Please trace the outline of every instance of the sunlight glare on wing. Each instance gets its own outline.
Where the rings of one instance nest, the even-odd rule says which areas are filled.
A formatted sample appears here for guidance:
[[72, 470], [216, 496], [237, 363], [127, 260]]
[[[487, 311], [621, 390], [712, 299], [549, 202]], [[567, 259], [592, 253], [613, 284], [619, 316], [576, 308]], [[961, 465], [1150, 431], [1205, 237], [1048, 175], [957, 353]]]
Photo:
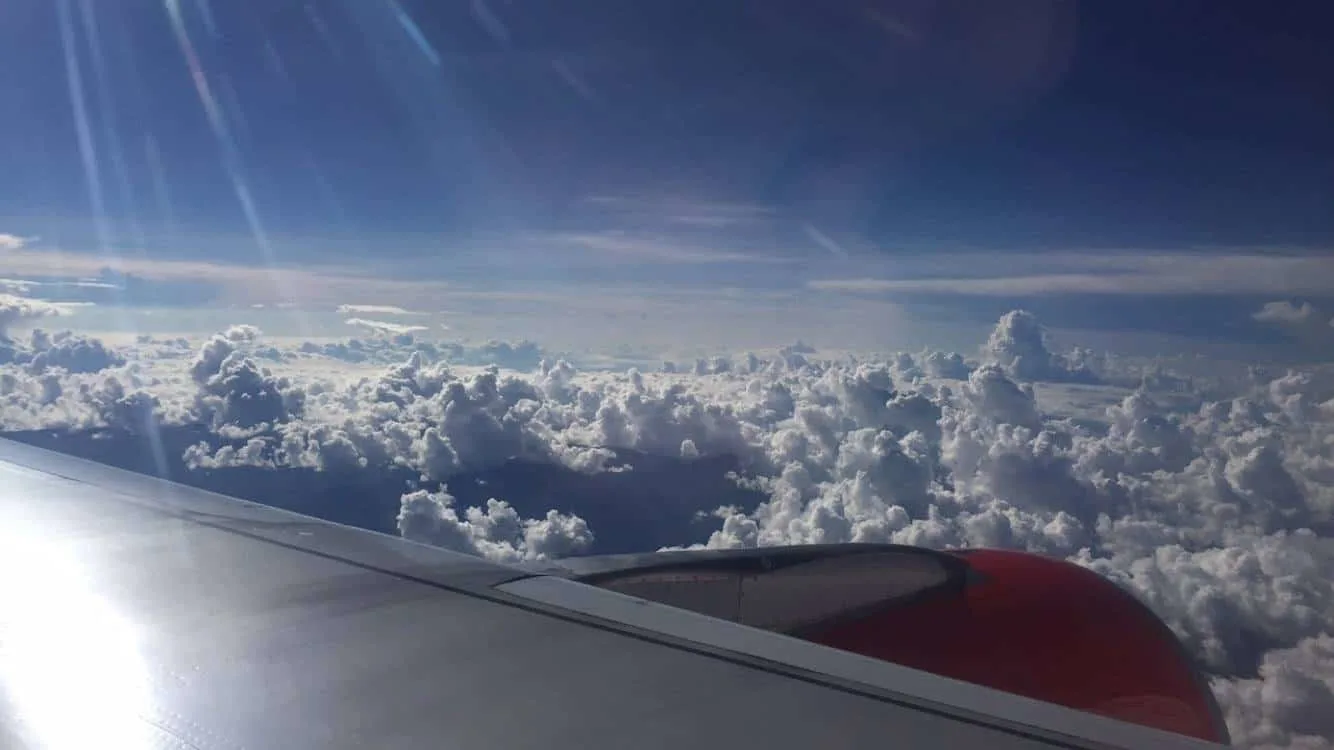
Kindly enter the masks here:
[[21, 728], [41, 747], [57, 750], [98, 747], [134, 749], [154, 746], [153, 728], [147, 722], [152, 705], [148, 678], [135, 626], [100, 596], [90, 571], [83, 570], [74, 545], [48, 540], [38, 532], [17, 527], [0, 534], [0, 684], [18, 713]]

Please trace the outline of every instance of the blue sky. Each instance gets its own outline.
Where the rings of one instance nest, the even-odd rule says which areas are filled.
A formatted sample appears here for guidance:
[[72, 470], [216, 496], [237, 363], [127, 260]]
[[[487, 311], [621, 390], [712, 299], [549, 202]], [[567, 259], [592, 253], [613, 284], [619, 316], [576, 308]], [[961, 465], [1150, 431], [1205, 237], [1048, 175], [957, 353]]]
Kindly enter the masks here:
[[372, 267], [379, 274], [535, 286], [597, 280], [656, 285], [804, 288], [820, 279], [904, 279], [1049, 274], [1099, 275], [1109, 252], [1135, 262], [1185, 253], [1178, 284], [1137, 305], [1132, 277], [1109, 303], [1083, 307], [1084, 287], [960, 294], [938, 289], [859, 290], [909, 307], [952, 302], [961, 316], [979, 318], [1026, 298], [1096, 326], [1162, 327], [1164, 298], [1194, 306], [1167, 328], [1209, 328], [1221, 303], [1235, 328], [1265, 299], [1327, 299], [1330, 281], [1283, 265], [1239, 264], [1240, 287], [1192, 288], [1193, 258], [1282, 253], [1311, 259], [1328, 253], [1334, 228], [1334, 51], [1321, 38], [1334, 13], [1322, 2], [1287, 2], [1280, 11], [1249, 2], [967, 4], [963, 3], [686, 0], [671, 3], [348, 0], [239, 2], [127, 0], [114, 8], [88, 0], [15, 0], [0, 11], [0, 68], [19, 72], [0, 83], [3, 229], [72, 252], [261, 265]]

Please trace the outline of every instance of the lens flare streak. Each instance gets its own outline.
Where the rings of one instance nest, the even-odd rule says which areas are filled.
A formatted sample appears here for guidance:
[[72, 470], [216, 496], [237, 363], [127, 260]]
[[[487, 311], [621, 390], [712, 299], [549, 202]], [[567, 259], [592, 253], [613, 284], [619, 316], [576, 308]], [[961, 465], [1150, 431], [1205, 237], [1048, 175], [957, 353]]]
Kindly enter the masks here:
[[433, 65], [438, 67], [442, 63], [439, 55], [410, 15], [394, 0], [387, 0], [397, 20], [404, 30]]
[[70, 0], [58, 0], [57, 5], [61, 40], [66, 68], [67, 84], [75, 122], [77, 138], [99, 243], [104, 252], [110, 247], [110, 229], [107, 222], [99, 163], [88, 115], [80, 60], [77, 49]]
[[195, 47], [189, 35], [181, 10], [179, 0], [164, 0], [173, 31], [190, 73], [197, 93], [221, 152], [223, 165], [229, 177], [254, 240], [262, 252], [274, 288], [285, 300], [293, 298], [276, 272], [276, 260], [272, 245], [263, 226], [257, 207], [244, 175], [240, 153], [222, 108], [210, 85]]

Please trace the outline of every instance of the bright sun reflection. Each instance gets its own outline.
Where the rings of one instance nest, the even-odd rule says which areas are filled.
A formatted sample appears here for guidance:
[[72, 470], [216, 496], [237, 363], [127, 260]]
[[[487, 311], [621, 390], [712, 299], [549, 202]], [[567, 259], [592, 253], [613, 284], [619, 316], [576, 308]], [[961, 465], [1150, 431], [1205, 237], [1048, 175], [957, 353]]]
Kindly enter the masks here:
[[151, 726], [146, 721], [151, 705], [146, 669], [139, 652], [136, 629], [98, 594], [88, 573], [81, 569], [75, 545], [46, 541], [40, 534], [24, 535], [21, 529], [8, 529], [0, 538], [0, 681], [18, 715], [25, 736], [43, 748], [135, 748], [152, 746]]

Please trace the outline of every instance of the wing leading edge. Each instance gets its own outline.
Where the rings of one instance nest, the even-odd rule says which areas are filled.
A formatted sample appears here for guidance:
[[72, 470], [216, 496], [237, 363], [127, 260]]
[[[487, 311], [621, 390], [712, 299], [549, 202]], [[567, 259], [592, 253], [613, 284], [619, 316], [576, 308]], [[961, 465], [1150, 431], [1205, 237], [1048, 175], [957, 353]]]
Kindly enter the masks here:
[[800, 748], [846, 746], [1037, 748], [1204, 748], [1207, 744], [973, 686], [593, 587], [228, 498], [7, 441], [0, 441], [0, 740], [11, 746], [202, 748], [279, 747], [543, 747], [731, 747]]

